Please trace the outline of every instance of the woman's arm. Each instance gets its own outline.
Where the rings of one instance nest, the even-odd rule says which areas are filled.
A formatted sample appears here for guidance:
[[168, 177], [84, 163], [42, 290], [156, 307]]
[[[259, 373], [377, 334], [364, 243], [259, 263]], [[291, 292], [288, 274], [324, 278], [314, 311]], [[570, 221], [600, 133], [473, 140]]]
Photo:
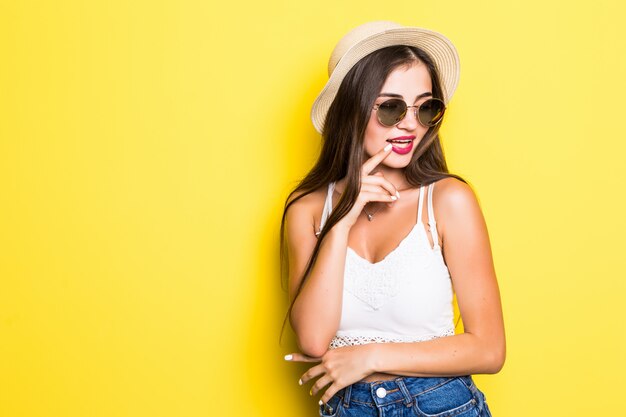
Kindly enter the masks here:
[[453, 178], [447, 178], [437, 182], [433, 203], [436, 208], [439, 232], [443, 239], [442, 246], [445, 258], [457, 296], [458, 305], [464, 322], [465, 333], [421, 342], [409, 343], [379, 343], [342, 347], [330, 350], [320, 358], [309, 358], [296, 352], [285, 359], [302, 362], [321, 362], [308, 370], [301, 378], [303, 384], [314, 378], [319, 377], [311, 389], [312, 396], [329, 384], [321, 399], [325, 403], [340, 389], [367, 376], [377, 372], [411, 376], [453, 376], [484, 373], [497, 373], [505, 362], [505, 337], [500, 299], [486, 226], [479, 206], [471, 187]]
[[482, 338], [470, 333], [464, 333], [458, 335], [443, 337], [427, 341], [410, 343], [374, 343], [341, 347], [330, 350], [320, 358], [313, 358], [297, 353], [290, 354], [284, 359], [299, 362], [321, 362], [305, 372], [299, 381], [300, 385], [306, 384], [311, 379], [319, 377], [311, 388], [310, 395], [315, 395], [330, 384], [320, 399], [326, 404], [334, 394], [342, 388], [375, 373], [381, 372], [403, 376], [427, 377], [442, 376], [454, 376], [485, 373], [497, 373], [504, 364], [504, 349], [499, 353]]
[[[317, 259], [294, 304], [290, 316], [290, 323], [296, 335], [299, 348], [304, 354], [314, 357], [322, 356], [326, 351], [339, 326], [342, 306], [343, 278], [348, 241], [349, 230], [340, 222], [331, 228], [321, 244]], [[296, 202], [288, 209], [285, 222], [289, 262], [289, 301], [293, 300], [302, 278], [303, 273], [317, 240], [314, 234], [313, 218], [311, 205], [304, 202], [308, 196], [306, 196]]]
[[491, 374], [499, 372], [504, 363], [504, 353], [498, 351], [479, 336], [467, 332], [459, 335], [443, 337], [423, 342], [407, 343], [388, 343], [370, 344], [373, 351], [372, 369], [368, 373], [381, 372], [406, 376], [426, 377], [439, 376], [453, 376], [473, 374]]
[[442, 236], [445, 261], [449, 269], [459, 308], [463, 320], [465, 333], [431, 340], [425, 342], [376, 344], [369, 347], [372, 351], [372, 371], [414, 376], [452, 376], [479, 373], [497, 373], [504, 365], [506, 348], [502, 309], [486, 224], [477, 200], [471, 187], [453, 177], [438, 181], [434, 189], [433, 204], [436, 209], [438, 230]]
[[[392, 144], [386, 144], [383, 148], [366, 160], [361, 169], [361, 187], [358, 197], [349, 212], [330, 229], [321, 244], [317, 258], [308, 277], [294, 303], [290, 316], [290, 322], [296, 334], [299, 347], [306, 356], [319, 357], [325, 354], [331, 341], [339, 327], [342, 309], [344, 271], [350, 230], [366, 204], [371, 201], [378, 201], [390, 204], [397, 199], [397, 191], [391, 182], [385, 179], [381, 173], [370, 174], [376, 166], [391, 154]], [[289, 293], [290, 303], [296, 296], [296, 290], [300, 284], [303, 272], [316, 244], [316, 238], [314, 234], [313, 210], [323, 211], [315, 204], [306, 204], [303, 200], [310, 201], [305, 196], [291, 206], [286, 215], [287, 244], [289, 252]], [[343, 181], [339, 179], [337, 186]]]

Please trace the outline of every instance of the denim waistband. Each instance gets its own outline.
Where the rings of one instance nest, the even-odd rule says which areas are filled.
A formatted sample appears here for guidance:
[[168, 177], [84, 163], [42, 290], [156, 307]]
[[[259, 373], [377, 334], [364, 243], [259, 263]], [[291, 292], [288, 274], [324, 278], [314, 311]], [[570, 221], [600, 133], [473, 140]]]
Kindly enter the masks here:
[[407, 407], [412, 406], [415, 396], [428, 391], [448, 382], [453, 379], [458, 378], [475, 394], [477, 389], [470, 374], [465, 376], [451, 377], [399, 377], [392, 380], [388, 380], [369, 382], [358, 382], [341, 389], [335, 394], [340, 397], [344, 407], [349, 407], [350, 401], [356, 401], [381, 406], [399, 402], [403, 402]]

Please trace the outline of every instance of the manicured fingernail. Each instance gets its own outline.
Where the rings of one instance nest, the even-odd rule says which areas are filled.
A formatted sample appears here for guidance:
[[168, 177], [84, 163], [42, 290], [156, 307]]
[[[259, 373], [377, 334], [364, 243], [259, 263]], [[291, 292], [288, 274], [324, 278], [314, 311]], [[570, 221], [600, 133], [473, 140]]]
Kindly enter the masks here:
[[322, 404], [323, 406], [323, 402], [321, 399], [319, 402], [320, 407]]
[[384, 150], [387, 151], [391, 149], [392, 148], [392, 144], [389, 144], [385, 146]]
[[398, 197], [395, 196], [391, 196], [391, 199], [395, 201], [395, 199], [396, 201]]
[[284, 359], [287, 360], [291, 360], [293, 359], [293, 355], [289, 354], [287, 355], [285, 355]]
[[398, 191], [396, 191], [396, 195], [399, 199], [400, 197], [400, 195]]
[[301, 379], [300, 378], [298, 382], [300, 386], [301, 384], [302, 386], [302, 382], [303, 383]]

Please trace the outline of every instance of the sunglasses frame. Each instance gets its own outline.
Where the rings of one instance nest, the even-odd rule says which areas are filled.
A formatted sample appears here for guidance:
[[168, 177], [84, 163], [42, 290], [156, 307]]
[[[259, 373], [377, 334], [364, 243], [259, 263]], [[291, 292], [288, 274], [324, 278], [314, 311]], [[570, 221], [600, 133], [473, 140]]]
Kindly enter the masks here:
[[[446, 106], [443, 100], [433, 97], [426, 100], [418, 105], [410, 105], [412, 106], [407, 105], [405, 101], [399, 98], [391, 98], [381, 103], [374, 105], [373, 110], [377, 110], [377, 118], [379, 122], [383, 125], [387, 127], [391, 127], [395, 126], [401, 122], [406, 117], [409, 108], [414, 108], [414, 114], [417, 120], [422, 126], [427, 127], [433, 127], [439, 124], [442, 120], [446, 110]], [[379, 107], [391, 101], [398, 101], [404, 104], [405, 106], [403, 113], [398, 121], [391, 125], [386, 124], [382, 121], [378, 112]], [[442, 104], [443, 108], [441, 116], [437, 122], [433, 124], [427, 124], [423, 123], [419, 116], [419, 110], [421, 106], [425, 103], [432, 101], [433, 100], [438, 101]]]

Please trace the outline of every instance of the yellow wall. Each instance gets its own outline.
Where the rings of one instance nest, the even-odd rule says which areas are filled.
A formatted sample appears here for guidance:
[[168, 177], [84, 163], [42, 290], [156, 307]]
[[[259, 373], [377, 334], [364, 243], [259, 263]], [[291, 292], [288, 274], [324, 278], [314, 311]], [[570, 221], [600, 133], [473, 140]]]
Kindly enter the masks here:
[[288, 302], [278, 278], [278, 229], [285, 195], [316, 159], [320, 141], [309, 119], [310, 105], [325, 82], [327, 59], [336, 41], [349, 29], [368, 20], [387, 19], [442, 31], [458, 46], [462, 65], [461, 81], [442, 132], [449, 167], [475, 185], [487, 220], [503, 299], [508, 347], [507, 363], [499, 374], [475, 376], [496, 417], [619, 415], [625, 370], [624, 311], [618, 308], [626, 290], [623, 237], [626, 232], [623, 161], [626, 148], [624, 123], [626, 8], [621, 1], [570, 2], [565, 0], [392, 2], [319, 0], [310, 2], [104, 1], [2, 1], [0, 12], [0, 416], [130, 416], [317, 416], [317, 403], [296, 380], [309, 367], [284, 362], [283, 356], [295, 347], [289, 327], [282, 347], [277, 339]]

